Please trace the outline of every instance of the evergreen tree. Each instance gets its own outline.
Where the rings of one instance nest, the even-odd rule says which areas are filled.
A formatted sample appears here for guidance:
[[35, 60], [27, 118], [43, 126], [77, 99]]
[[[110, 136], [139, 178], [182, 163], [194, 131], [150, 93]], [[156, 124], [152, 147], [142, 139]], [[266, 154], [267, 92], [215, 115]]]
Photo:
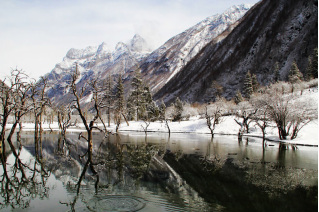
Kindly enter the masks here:
[[279, 82], [280, 80], [280, 76], [279, 65], [277, 61], [275, 64], [274, 79], [275, 82]]
[[157, 119], [159, 114], [159, 109], [155, 102], [153, 101], [149, 86], [145, 83], [144, 84], [144, 89], [143, 98], [144, 108], [145, 108], [147, 112], [148, 113], [144, 115], [144, 119], [151, 120], [153, 121]]
[[136, 120], [138, 121], [142, 113], [143, 115], [144, 111], [144, 101], [143, 103], [144, 96], [143, 98], [144, 91], [144, 87], [140, 74], [140, 69], [137, 69], [131, 83], [132, 89], [130, 97], [131, 97], [131, 103], [133, 107], [134, 105], [134, 109], [136, 113]]
[[159, 117], [161, 121], [165, 120], [166, 105], [165, 104], [163, 100], [162, 99], [159, 109]]
[[127, 112], [127, 119], [131, 121], [134, 120], [135, 120], [136, 113], [135, 106], [133, 99], [131, 94], [130, 94], [127, 100], [126, 110]]
[[122, 113], [124, 109], [124, 89], [122, 81], [122, 75], [120, 74], [118, 78], [118, 82], [116, 88], [116, 96], [115, 109], [117, 112], [118, 113]]
[[241, 93], [238, 89], [235, 97], [235, 103], [238, 104], [243, 101], [243, 98]]
[[111, 110], [113, 109], [114, 95], [113, 84], [113, 80], [110, 74], [106, 79], [105, 84], [104, 100], [106, 104], [106, 112], [108, 119], [108, 126], [110, 126], [111, 118]]
[[156, 101], [150, 101], [152, 102], [147, 105], [148, 120], [152, 121], [156, 121], [158, 119], [159, 115], [159, 108], [155, 102]]
[[308, 58], [308, 65], [306, 70], [305, 79], [307, 81], [308, 81], [313, 78], [312, 73], [312, 61], [310, 55]]
[[177, 97], [174, 104], [174, 116], [172, 121], [181, 121], [182, 117], [183, 108], [183, 104], [178, 97]]
[[289, 73], [288, 79], [290, 83], [296, 83], [301, 81], [303, 76], [298, 67], [295, 61], [292, 64], [291, 69]]
[[144, 84], [144, 93], [143, 91], [144, 105], [145, 103], [147, 107], [148, 104], [151, 104], [153, 100], [152, 101], [152, 97], [149, 86], [146, 84]]
[[249, 71], [248, 71], [246, 75], [246, 77], [244, 81], [244, 92], [246, 97], [249, 98], [251, 97], [249, 96], [251, 96], [253, 92], [253, 88], [251, 75]]
[[318, 49], [316, 49], [318, 48], [314, 49], [314, 51], [312, 55], [312, 75], [314, 78], [318, 78]]
[[257, 78], [255, 74], [253, 74], [252, 77], [252, 84], [253, 92], [257, 92], [259, 85], [258, 80], [257, 82]]

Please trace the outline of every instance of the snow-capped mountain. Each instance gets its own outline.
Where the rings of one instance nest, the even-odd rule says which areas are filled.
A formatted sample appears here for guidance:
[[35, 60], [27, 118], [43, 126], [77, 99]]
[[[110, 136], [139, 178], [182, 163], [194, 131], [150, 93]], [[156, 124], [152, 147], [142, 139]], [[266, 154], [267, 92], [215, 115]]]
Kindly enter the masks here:
[[192, 102], [209, 102], [214, 100], [215, 96], [213, 82], [217, 82], [223, 89], [223, 96], [230, 100], [234, 96], [237, 90], [242, 91], [245, 77], [248, 70], [252, 74], [256, 74], [258, 83], [262, 85], [267, 85], [273, 80], [274, 76], [275, 64], [278, 62], [281, 80], [288, 80], [288, 74], [291, 68], [291, 65], [295, 60], [299, 69], [305, 76], [308, 63], [308, 58], [318, 46], [318, 1], [263, 0], [259, 2], [239, 21], [234, 29], [225, 31], [210, 42], [181, 70], [160, 89], [154, 96], [155, 99], [163, 99], [167, 103], [174, 101], [177, 96], [182, 100]]
[[65, 93], [66, 94], [68, 80], [70, 79], [70, 75], [75, 69], [76, 64], [78, 64], [78, 69], [81, 75], [79, 83], [83, 84], [94, 77], [97, 77], [103, 79], [110, 75], [126, 74], [135, 70], [138, 66], [141, 60], [143, 60], [151, 51], [144, 39], [138, 35], [135, 35], [131, 41], [127, 44], [120, 42], [116, 46], [114, 51], [111, 51], [104, 42], [98, 46], [90, 46], [83, 49], [75, 49], [73, 48], [68, 51], [62, 62], [58, 63], [52, 71], [44, 76], [49, 79], [49, 84], [53, 87], [48, 92], [49, 97], [54, 99], [55, 101], [59, 101]]
[[116, 46], [114, 51], [110, 50], [105, 43], [95, 47], [88, 47], [84, 49], [70, 49], [67, 53], [62, 62], [58, 63], [52, 71], [47, 75], [49, 82], [53, 86], [48, 92], [49, 97], [55, 102], [66, 101], [67, 85], [71, 72], [75, 70], [75, 64], [77, 64], [81, 75], [79, 81], [79, 87], [92, 78], [97, 77], [103, 79], [110, 75], [114, 76], [122, 73], [126, 90], [129, 89], [130, 80], [133, 71], [140, 67], [144, 80], [148, 82], [153, 92], [154, 93], [160, 89], [176, 75], [193, 57], [199, 53], [204, 46], [222, 33], [227, 29], [230, 30], [243, 15], [250, 9], [252, 5], [243, 4], [245, 5], [234, 6], [230, 8], [223, 13], [209, 17], [183, 32], [167, 41], [164, 45], [152, 52], [143, 38], [137, 34], [126, 44], [120, 41]]
[[228, 28], [236, 23], [252, 6], [248, 4], [241, 4], [243, 5], [233, 6], [221, 14], [217, 14], [209, 17], [183, 32], [167, 41], [166, 43], [150, 54], [142, 63], [141, 68], [144, 76], [150, 84], [152, 91], [155, 92], [165, 85], [173, 77], [196, 55], [197, 55], [202, 48]]

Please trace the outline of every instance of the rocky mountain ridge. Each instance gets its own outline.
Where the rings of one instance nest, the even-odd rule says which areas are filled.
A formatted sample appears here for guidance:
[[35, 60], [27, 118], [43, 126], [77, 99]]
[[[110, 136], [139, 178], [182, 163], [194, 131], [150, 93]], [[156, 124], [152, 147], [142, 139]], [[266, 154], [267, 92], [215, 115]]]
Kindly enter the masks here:
[[162, 99], [167, 103], [174, 101], [176, 97], [189, 102], [209, 102], [214, 100], [216, 96], [213, 83], [218, 83], [223, 89], [223, 96], [230, 100], [234, 96], [237, 90], [242, 90], [245, 76], [248, 71], [253, 74], [256, 74], [258, 82], [262, 85], [266, 85], [273, 81], [275, 63], [278, 62], [281, 76], [281, 80], [287, 80], [289, 71], [294, 60], [299, 68], [304, 74], [308, 63], [308, 58], [318, 46], [318, 1], [296, 0], [281, 0], [277, 1], [265, 0], [258, 3], [250, 10], [245, 15], [232, 30], [226, 30], [210, 42], [181, 70], [154, 95], [155, 100]]
[[150, 85], [151, 90], [155, 93], [157, 91], [161, 88], [185, 66], [205, 45], [218, 36], [229, 27], [237, 22], [253, 5], [243, 4], [241, 5], [233, 6], [225, 11], [224, 13], [211, 16], [200, 22], [194, 26], [175, 36], [170, 39], [164, 44], [146, 57], [141, 65], [141, 71], [143, 74], [144, 78]]
[[44, 76], [48, 78], [50, 86], [52, 86], [48, 91], [49, 98], [53, 99], [54, 101], [59, 102], [67, 92], [67, 85], [71, 75], [77, 63], [78, 68], [81, 75], [78, 83], [82, 85], [89, 80], [95, 77], [102, 79], [106, 78], [109, 75], [113, 75], [124, 74], [132, 71], [132, 67], [138, 67], [141, 60], [147, 56], [151, 51], [147, 45], [146, 41], [140, 36], [136, 34], [131, 41], [127, 44], [120, 42], [116, 45], [115, 50], [112, 52], [104, 42], [98, 46], [94, 47], [90, 46], [83, 49], [75, 49], [73, 48], [68, 51], [62, 62], [58, 63], [52, 71]]
[[108, 75], [115, 76], [122, 74], [126, 91], [129, 91], [130, 82], [133, 72], [140, 67], [144, 80], [149, 83], [153, 93], [159, 90], [189, 62], [206, 44], [219, 35], [230, 26], [235, 23], [250, 9], [251, 5], [244, 5], [234, 6], [225, 11], [224, 13], [211, 16], [202, 21], [178, 35], [173, 37], [152, 53], [144, 39], [137, 35], [127, 44], [120, 42], [117, 44], [115, 49], [112, 53], [105, 43], [97, 47], [88, 47], [84, 49], [70, 49], [67, 53], [62, 62], [57, 64], [53, 70], [45, 76], [49, 79], [49, 83], [54, 86], [47, 92], [53, 102], [63, 102], [67, 99], [65, 95], [67, 94], [67, 83], [70, 78], [70, 74], [75, 70], [75, 64], [78, 64], [78, 68], [81, 74], [79, 81], [79, 86], [84, 85], [84, 83], [93, 78], [105, 79]]

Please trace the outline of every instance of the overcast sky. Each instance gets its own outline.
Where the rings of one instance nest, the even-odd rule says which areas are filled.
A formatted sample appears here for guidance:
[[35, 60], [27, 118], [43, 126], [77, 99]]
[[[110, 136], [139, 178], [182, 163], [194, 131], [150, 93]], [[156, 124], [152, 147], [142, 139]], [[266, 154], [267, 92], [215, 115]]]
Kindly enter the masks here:
[[253, 4], [259, 0], [245, 0], [241, 1], [235, 0], [124, 0], [79, 0], [0, 0], [0, 79], [10, 73], [11, 69], [19, 68], [23, 70], [35, 79], [49, 72], [61, 61], [70, 48], [80, 49], [89, 46], [97, 46], [104, 41], [112, 51], [118, 41], [127, 42], [137, 33], [146, 39], [154, 49], [160, 46], [167, 40], [199, 22], [207, 17], [224, 11], [231, 6], [244, 3]]

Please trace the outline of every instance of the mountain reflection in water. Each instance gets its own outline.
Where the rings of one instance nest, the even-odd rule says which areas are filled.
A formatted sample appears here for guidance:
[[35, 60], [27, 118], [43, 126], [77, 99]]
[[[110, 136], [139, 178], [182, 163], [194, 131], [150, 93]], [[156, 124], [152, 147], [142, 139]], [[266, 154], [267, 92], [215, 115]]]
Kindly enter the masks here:
[[226, 136], [215, 137], [212, 141], [209, 135], [183, 134], [173, 134], [169, 137], [165, 134], [155, 133], [146, 135], [139, 133], [134, 133], [114, 135], [104, 138], [98, 133], [94, 133], [94, 145], [92, 150], [88, 152], [86, 142], [78, 139], [78, 133], [69, 133], [64, 137], [55, 133], [44, 133], [40, 142], [35, 142], [32, 132], [23, 132], [21, 140], [17, 139], [16, 148], [20, 164], [15, 156], [7, 149], [5, 163], [2, 163], [1, 176], [1, 191], [0, 206], [3, 211], [10, 211], [14, 208], [36, 211], [50, 210], [55, 211], [211, 211], [305, 211], [317, 211], [318, 205], [317, 195], [318, 189], [318, 155], [316, 147], [300, 147], [296, 150], [290, 149], [286, 150], [280, 149], [276, 143], [270, 145], [262, 150], [262, 141], [258, 139], [246, 138], [239, 142], [236, 137]]

